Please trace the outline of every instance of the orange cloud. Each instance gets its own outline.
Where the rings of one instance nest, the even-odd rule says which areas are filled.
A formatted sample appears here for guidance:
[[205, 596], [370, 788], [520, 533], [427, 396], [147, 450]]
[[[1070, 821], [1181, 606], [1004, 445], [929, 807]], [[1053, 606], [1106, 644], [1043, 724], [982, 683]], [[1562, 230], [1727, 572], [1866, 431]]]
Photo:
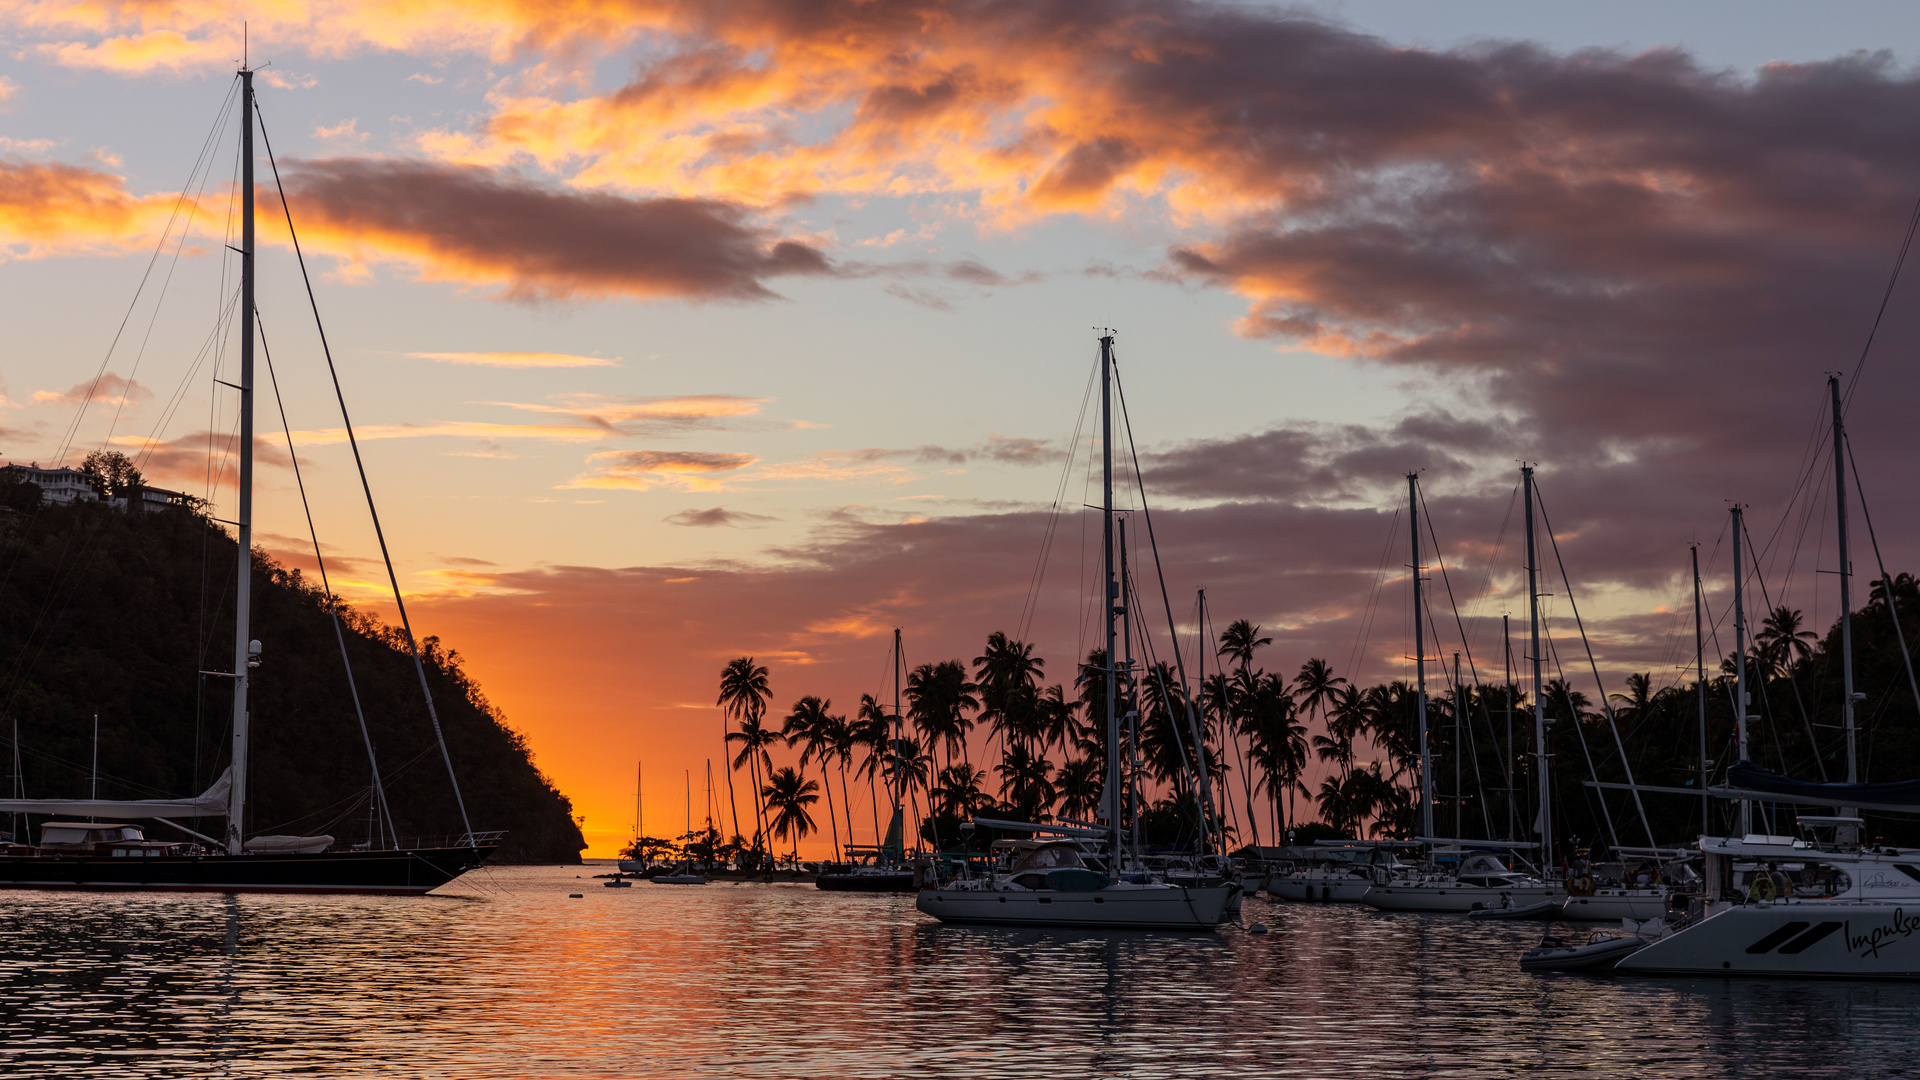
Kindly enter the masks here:
[[174, 196], [137, 197], [127, 192], [124, 178], [84, 166], [0, 161], [0, 258], [28, 259], [65, 255], [114, 253], [151, 246], [178, 203]]
[[753, 465], [758, 459], [752, 454], [673, 451], [619, 451], [594, 454], [587, 460], [593, 470], [563, 486], [570, 488], [601, 488], [646, 490], [657, 487], [675, 487], [687, 490], [709, 490], [720, 486], [720, 478]]

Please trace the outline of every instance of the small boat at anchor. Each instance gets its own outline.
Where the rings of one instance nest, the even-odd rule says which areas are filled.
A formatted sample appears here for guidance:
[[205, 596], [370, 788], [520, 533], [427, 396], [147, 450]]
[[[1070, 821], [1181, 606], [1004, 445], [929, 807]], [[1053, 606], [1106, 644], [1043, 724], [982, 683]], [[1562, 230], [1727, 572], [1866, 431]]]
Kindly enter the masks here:
[[1637, 933], [1598, 931], [1583, 943], [1547, 937], [1538, 945], [1522, 953], [1519, 966], [1525, 971], [1609, 971], [1623, 959], [1647, 947], [1651, 942]]

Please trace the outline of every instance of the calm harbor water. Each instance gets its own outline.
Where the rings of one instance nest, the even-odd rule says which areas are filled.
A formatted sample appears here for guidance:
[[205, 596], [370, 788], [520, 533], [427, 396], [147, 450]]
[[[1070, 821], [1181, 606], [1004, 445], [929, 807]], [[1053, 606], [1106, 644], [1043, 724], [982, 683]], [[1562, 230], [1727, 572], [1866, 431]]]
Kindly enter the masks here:
[[1231, 927], [1206, 935], [1095, 934], [945, 927], [917, 915], [910, 896], [827, 895], [808, 886], [733, 884], [604, 888], [589, 867], [490, 869], [425, 899], [0, 893], [0, 1073], [10, 1076], [775, 1077], [1021, 1076], [1482, 1076], [1535, 1071], [1612, 1076], [1914, 1076], [1920, 985], [1522, 975], [1514, 961], [1539, 928], [1474, 924], [1458, 917], [1383, 914], [1356, 907], [1246, 904], [1245, 919], [1269, 924], [1266, 936]]

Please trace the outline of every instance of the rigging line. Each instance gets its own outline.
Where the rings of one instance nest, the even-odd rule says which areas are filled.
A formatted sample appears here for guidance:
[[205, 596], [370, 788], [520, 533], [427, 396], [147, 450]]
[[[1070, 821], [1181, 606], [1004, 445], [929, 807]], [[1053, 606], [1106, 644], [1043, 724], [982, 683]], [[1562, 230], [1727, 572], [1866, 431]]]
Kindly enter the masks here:
[[398, 843], [364, 712], [337, 607], [337, 599], [331, 587], [297, 456], [269, 348], [263, 322], [256, 308], [253, 315], [260, 334], [261, 346], [286, 440], [298, 491], [308, 527], [330, 619], [334, 628], [352, 701], [373, 777], [373, 795], [388, 826], [389, 836], [397, 847]]
[[[1828, 776], [1820, 745], [1801, 695], [1793, 669], [1792, 646], [1797, 642], [1794, 638], [1784, 638], [1781, 644], [1785, 652], [1782, 658], [1798, 712], [1803, 722], [1822, 782], [1828, 782]], [[1760, 587], [1764, 603], [1768, 609], [1768, 619], [1762, 619], [1763, 633], [1769, 620], [1777, 620], [1780, 613], [1789, 610], [1784, 605], [1776, 612], [1763, 575], [1756, 573], [1755, 578]], [[1764, 669], [1759, 683], [1763, 704], [1771, 713], [1771, 706]], [[1752, 542], [1750, 530], [1746, 530], [1742, 529], [1747, 533], [1748, 541]], [[1783, 762], [1784, 766], [1784, 748], [1782, 748]]]
[[1398, 537], [1398, 515], [1401, 509], [1396, 505], [1391, 514], [1386, 538], [1373, 577], [1373, 585], [1367, 602], [1364, 606], [1353, 649], [1350, 653], [1347, 669], [1357, 672], [1370, 639], [1372, 625], [1377, 617], [1380, 595], [1386, 583], [1386, 575], [1391, 556], [1391, 550]]
[[[403, 631], [406, 636], [431, 723], [449, 776], [469, 845], [477, 848], [478, 842], [474, 834], [430, 689], [417, 641], [413, 632], [372, 494], [369, 482], [320, 315], [281, 179], [264, 122], [261, 117], [260, 130], [298, 263], [349, 442], [390, 582]], [[260, 114], [256, 98], [253, 109], [257, 118]]]
[[1894, 265], [1881, 301], [1851, 378], [1842, 410], [1843, 416], [1858, 385], [1858, 381], [1899, 278], [1905, 261], [1911, 249], [1916, 233], [1916, 228], [1920, 228], [1920, 200], [1917, 200], [1908, 222]]
[[[1130, 420], [1118, 363], [1112, 363], [1113, 380], [1119, 403], [1136, 485], [1140, 496], [1140, 508], [1146, 525], [1171, 639], [1175, 646], [1174, 653], [1178, 678], [1185, 696], [1187, 684], [1183, 658], [1177, 646], [1178, 633], [1171, 609], [1170, 598], [1164, 576], [1137, 454], [1137, 445], [1131, 431]], [[1205, 747], [1199, 743], [1199, 724], [1190, 699], [1186, 701], [1186, 719], [1196, 741], [1196, 758], [1201, 774], [1207, 773]], [[1203, 812], [1210, 818], [1214, 813], [1209, 783], [1202, 782], [1198, 786], [1208, 794]]]
[[113, 354], [166, 244], [167, 239], [187, 200], [187, 192], [193, 187], [193, 178], [209, 160], [211, 150], [237, 96], [237, 76], [197, 157], [166, 224], [126, 310], [84, 398], [62, 438], [53, 466], [59, 467], [75, 436], [85, 411], [95, 395]]
[[[1550, 631], [1545, 636], [1548, 651], [1557, 679], [1559, 692], [1566, 707], [1569, 722], [1575, 731], [1592, 780], [1599, 782], [1596, 765], [1585, 737], [1573, 691], [1566, 677], [1558, 654], [1557, 643]], [[1603, 789], [1592, 789], [1601, 808], [1608, 834], [1614, 847], [1619, 848], [1619, 839]], [[1536, 505], [1539, 505], [1539, 489], [1536, 481], [1535, 491]], [[1649, 827], [1649, 846], [1658, 847], [1657, 842], [1653, 841]], [[1550, 537], [1553, 532], [1549, 523], [1547, 530]], [[1541, 619], [1543, 625], [1548, 620], [1544, 614]], [[1628, 783], [1633, 784], [1630, 772]]]
[[1920, 681], [1916, 681], [1911, 655], [1895, 604], [1894, 580], [1886, 569], [1872, 524], [1870, 515], [1867, 511], [1863, 486], [1852, 450], [1850, 437], [1845, 437], [1843, 441], [1848, 461], [1852, 468], [1860, 505], [1881, 577], [1882, 586], [1899, 644], [1907, 678], [1916, 702], [1916, 707], [1920, 707]]
[[[1458, 604], [1451, 587], [1450, 579], [1432, 521], [1430, 506], [1425, 498], [1423, 486], [1416, 486], [1415, 490], [1425, 519], [1435, 561], [1440, 570], [1468, 664], [1469, 674], [1475, 687], [1479, 686], [1479, 679], [1470, 644]], [[1493, 836], [1490, 812], [1485, 795], [1477, 752], [1473, 759], [1476, 783], [1481, 788], [1483, 816], [1486, 820], [1487, 836]], [[1436, 646], [1440, 639], [1430, 606], [1427, 613], [1427, 620], [1433, 631]], [[1469, 707], [1463, 721], [1471, 739], [1472, 711]], [[1493, 736], [1492, 721], [1489, 713], [1486, 718], [1490, 736]], [[1482, 706], [1484, 712], [1486, 706], [1483, 699]], [[1449, 673], [1449, 682], [1454, 681]], [[1492, 571], [1489, 563], [1489, 577]]]
[[[1619, 732], [1614, 712], [1607, 698], [1594, 655], [1577, 606], [1577, 602], [1557, 542], [1557, 536], [1554, 532], [1536, 481], [1534, 492], [1536, 500], [1567, 591], [1567, 595], [1600, 696], [1600, 702], [1605, 714], [1629, 784], [1635, 784], [1631, 765]], [[1645, 811], [1637, 785], [1631, 793], [1647, 835], [1649, 846], [1657, 847], [1648, 817]]]
[[1056, 487], [1034, 570], [1030, 577], [1027, 596], [1023, 606], [1017, 634], [1019, 640], [1026, 640], [1030, 634], [1032, 622], [1037, 615], [1040, 593], [1053, 544], [1056, 537], [1060, 514], [1073, 469], [1074, 459], [1099, 370], [1096, 363], [1087, 385], [1069, 444], [1069, 453], [1063, 464], [1060, 479]]

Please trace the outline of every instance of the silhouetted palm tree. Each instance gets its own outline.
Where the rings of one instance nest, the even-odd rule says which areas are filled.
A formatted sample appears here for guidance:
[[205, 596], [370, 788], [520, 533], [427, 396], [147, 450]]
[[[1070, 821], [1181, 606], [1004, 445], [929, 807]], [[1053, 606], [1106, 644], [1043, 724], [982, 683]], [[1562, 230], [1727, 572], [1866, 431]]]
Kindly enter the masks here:
[[1038, 755], [1023, 741], [1011, 745], [996, 770], [1002, 778], [1001, 794], [1026, 820], [1038, 822], [1045, 819], [1056, 798], [1051, 778], [1055, 767], [1052, 762]]
[[936, 790], [936, 812], [965, 820], [982, 806], [990, 802], [980, 785], [986, 779], [986, 773], [963, 763], [949, 766], [941, 772]]
[[1801, 629], [1802, 612], [1783, 606], [1774, 608], [1762, 621], [1762, 628], [1754, 637], [1754, 654], [1761, 667], [1772, 677], [1783, 677], [1792, 665], [1809, 657], [1812, 651], [1811, 642], [1818, 638], [1814, 631]]
[[1009, 724], [1027, 718], [1012, 711], [1026, 702], [1015, 702], [1016, 693], [1036, 687], [1044, 672], [1044, 660], [1034, 655], [1032, 645], [1007, 638], [1003, 632], [996, 631], [989, 635], [984, 653], [973, 661], [981, 702], [980, 720], [986, 723], [992, 733], [1007, 741]]
[[781, 733], [790, 747], [798, 744], [801, 748], [798, 764], [803, 773], [807, 764], [815, 757], [819, 759], [828, 805], [828, 815], [833, 837], [835, 858], [839, 858], [842, 851], [838, 836], [838, 825], [831, 796], [831, 780], [827, 770], [829, 758], [833, 755], [832, 743], [834, 718], [826, 712], [832, 702], [808, 694], [796, 702], [791, 713], [784, 720]]
[[807, 808], [819, 799], [817, 782], [805, 777], [793, 767], [783, 767], [771, 773], [767, 784], [760, 789], [761, 798], [774, 815], [770, 827], [774, 836], [789, 838], [794, 846], [792, 860], [798, 862], [797, 843], [817, 828]]
[[1060, 813], [1063, 817], [1090, 822], [1098, 812], [1105, 779], [1096, 760], [1088, 757], [1070, 758], [1058, 770], [1054, 784], [1060, 799]]
[[856, 717], [850, 726], [854, 742], [865, 749], [865, 755], [855, 775], [868, 779], [877, 846], [883, 842], [877, 806], [877, 780], [881, 774], [887, 747], [892, 739], [893, 723], [883, 707], [872, 694], [863, 694]]
[[909, 675], [906, 686], [908, 712], [916, 729], [926, 738], [930, 749], [944, 748], [949, 767], [957, 749], [970, 766], [970, 756], [967, 751], [967, 737], [974, 724], [968, 714], [978, 709], [977, 686], [968, 679], [966, 669], [962, 661], [952, 660], [933, 664], [923, 664]]
[[[723, 746], [731, 741], [728, 722], [740, 720], [750, 715], [763, 715], [769, 695], [767, 667], [755, 665], [752, 657], [741, 657], [731, 661], [722, 671], [717, 704], [723, 709]], [[731, 769], [726, 774], [734, 834], [739, 833], [736, 799]]]
[[[727, 741], [741, 743], [741, 749], [731, 762], [732, 771], [747, 766], [756, 792], [761, 788], [762, 765], [769, 776], [773, 768], [767, 748], [782, 740], [779, 732], [764, 725], [760, 716], [752, 714], [740, 722], [740, 730], [727, 734]], [[766, 820], [763, 805], [756, 799], [757, 844], [766, 838]]]

